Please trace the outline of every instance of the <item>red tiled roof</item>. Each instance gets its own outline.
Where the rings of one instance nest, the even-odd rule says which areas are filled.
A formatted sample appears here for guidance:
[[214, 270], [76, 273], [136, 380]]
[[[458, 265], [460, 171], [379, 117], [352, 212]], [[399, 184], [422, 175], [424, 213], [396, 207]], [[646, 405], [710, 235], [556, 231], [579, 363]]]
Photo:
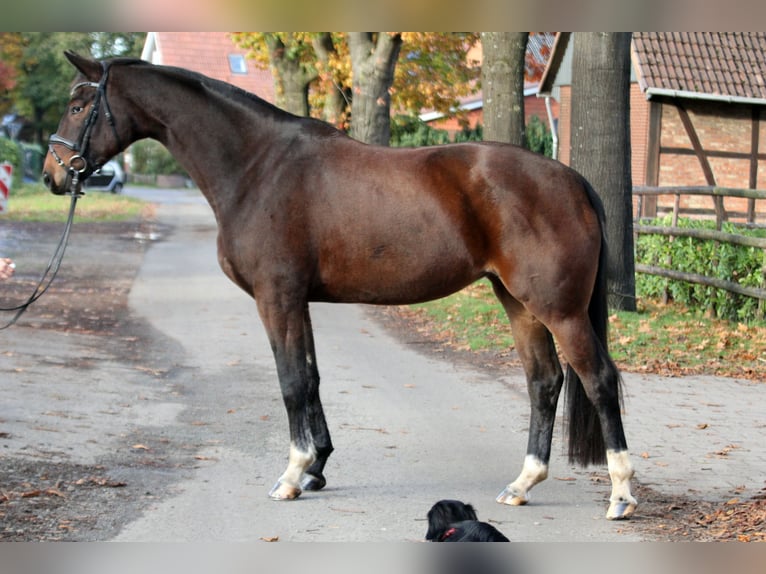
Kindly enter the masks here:
[[[245, 55], [245, 51], [234, 44], [227, 32], [154, 32], [155, 52], [160, 56], [152, 61], [156, 63], [189, 69], [232, 84], [253, 93], [270, 102], [274, 102], [274, 90], [273, 79], [270, 71], [257, 68], [252, 60], [246, 60], [247, 73], [243, 74], [233, 73], [229, 66], [228, 55], [233, 54]], [[147, 42], [152, 40], [148, 37]]]
[[688, 92], [718, 96], [766, 100], [766, 33], [760, 32], [635, 32], [633, 36], [633, 48], [634, 62], [640, 86], [643, 91], [662, 90]]

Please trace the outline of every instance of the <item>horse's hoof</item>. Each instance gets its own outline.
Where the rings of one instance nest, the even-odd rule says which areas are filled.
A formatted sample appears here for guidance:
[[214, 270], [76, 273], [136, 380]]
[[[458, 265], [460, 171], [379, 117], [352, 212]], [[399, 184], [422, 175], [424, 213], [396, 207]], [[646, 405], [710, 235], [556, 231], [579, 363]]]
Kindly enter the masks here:
[[496, 502], [503, 504], [514, 506], [522, 506], [527, 504], [529, 499], [526, 495], [517, 492], [513, 489], [507, 487], [496, 497]]
[[320, 490], [326, 486], [326, 480], [324, 476], [320, 474], [318, 476], [306, 473], [301, 482], [301, 489], [308, 491], [316, 491]]
[[280, 481], [278, 481], [269, 492], [269, 496], [274, 500], [290, 500], [298, 498], [303, 491], [298, 487], [289, 485]]
[[621, 500], [617, 501], [611, 502], [606, 515], [607, 520], [625, 520], [630, 518], [634, 514], [637, 504], [635, 500], [630, 501], [626, 500]]

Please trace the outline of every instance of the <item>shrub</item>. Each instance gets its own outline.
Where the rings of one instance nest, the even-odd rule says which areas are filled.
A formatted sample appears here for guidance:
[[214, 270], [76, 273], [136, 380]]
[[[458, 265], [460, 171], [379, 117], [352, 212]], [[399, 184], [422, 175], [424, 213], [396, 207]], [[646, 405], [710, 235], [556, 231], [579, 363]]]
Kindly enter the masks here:
[[136, 173], [146, 175], [186, 175], [186, 171], [175, 159], [165, 147], [157, 141], [149, 139], [145, 139], [135, 143], [131, 148], [132, 158], [132, 163], [131, 168]]
[[393, 147], [415, 147], [435, 145], [441, 144], [449, 142], [449, 134], [444, 130], [439, 130], [432, 127], [418, 118], [411, 116], [398, 116], [391, 123], [391, 134], [390, 145]]
[[[763, 249], [688, 237], [677, 237], [672, 240], [669, 236], [651, 235], [640, 235], [636, 243], [636, 262], [666, 268], [671, 260], [670, 269], [736, 282], [743, 286], [764, 288], [763, 270], [766, 263]], [[714, 310], [718, 317], [740, 321], [750, 321], [759, 319], [759, 305], [757, 299], [729, 292], [723, 289], [639, 273], [636, 279], [636, 289], [639, 297], [655, 298], [667, 293], [672, 299], [693, 309]], [[683, 218], [678, 220], [678, 228], [715, 229], [715, 222]], [[748, 230], [730, 223], [724, 223], [722, 231], [735, 234], [766, 237], [766, 230]], [[650, 224], [669, 227], [672, 219], [668, 216]]]
[[552, 157], [553, 151], [553, 145], [552, 134], [547, 128], [545, 124], [536, 114], [530, 117], [526, 127], [526, 147], [532, 151], [542, 154], [548, 157]]

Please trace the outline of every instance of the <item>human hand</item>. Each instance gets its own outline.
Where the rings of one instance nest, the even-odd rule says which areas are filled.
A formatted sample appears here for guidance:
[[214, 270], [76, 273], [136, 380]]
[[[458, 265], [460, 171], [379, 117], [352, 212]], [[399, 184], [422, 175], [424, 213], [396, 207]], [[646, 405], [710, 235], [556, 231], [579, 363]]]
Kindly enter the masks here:
[[3, 280], [7, 279], [13, 275], [15, 268], [15, 263], [11, 259], [7, 258], [0, 258], [0, 280]]

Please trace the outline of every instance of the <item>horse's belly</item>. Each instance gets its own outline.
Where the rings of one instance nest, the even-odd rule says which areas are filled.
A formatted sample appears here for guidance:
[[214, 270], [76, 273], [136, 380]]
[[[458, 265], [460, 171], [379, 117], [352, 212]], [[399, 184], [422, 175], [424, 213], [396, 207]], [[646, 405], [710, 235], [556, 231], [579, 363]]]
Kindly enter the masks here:
[[410, 250], [396, 249], [379, 246], [368, 251], [367, 256], [350, 258], [341, 254], [335, 254], [327, 260], [320, 271], [320, 280], [314, 295], [316, 299], [327, 301], [384, 304], [405, 304], [435, 299], [454, 293], [474, 281], [481, 275], [481, 271], [472, 260], [463, 254], [456, 257], [454, 253], [436, 251], [425, 248]]

